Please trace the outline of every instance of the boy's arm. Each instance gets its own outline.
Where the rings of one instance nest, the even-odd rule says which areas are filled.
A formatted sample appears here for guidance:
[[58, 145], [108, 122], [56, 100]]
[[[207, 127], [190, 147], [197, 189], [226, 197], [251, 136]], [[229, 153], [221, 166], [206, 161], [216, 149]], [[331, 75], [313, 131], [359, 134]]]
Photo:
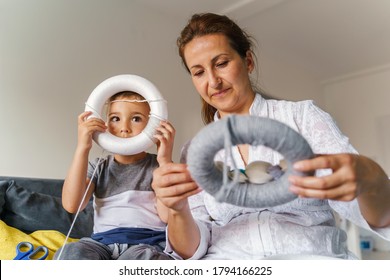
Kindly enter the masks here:
[[[90, 180], [87, 178], [88, 160], [89, 153], [92, 146], [92, 136], [95, 131], [105, 132], [106, 128], [104, 121], [94, 118], [88, 119], [92, 112], [84, 112], [78, 116], [78, 141], [76, 150], [69, 170], [64, 182], [62, 193], [62, 202], [63, 206], [68, 212], [73, 213], [77, 212]], [[85, 208], [92, 195], [95, 186], [92, 182], [90, 187], [83, 203], [81, 210]]]
[[[78, 209], [85, 192], [90, 180], [87, 177], [88, 159], [89, 151], [85, 151], [76, 149], [72, 162], [67, 175], [64, 182], [62, 193], [62, 202], [64, 209], [71, 213], [75, 213]], [[95, 186], [92, 182], [91, 185], [85, 198], [82, 206], [81, 207], [81, 211], [85, 208], [93, 192]]]

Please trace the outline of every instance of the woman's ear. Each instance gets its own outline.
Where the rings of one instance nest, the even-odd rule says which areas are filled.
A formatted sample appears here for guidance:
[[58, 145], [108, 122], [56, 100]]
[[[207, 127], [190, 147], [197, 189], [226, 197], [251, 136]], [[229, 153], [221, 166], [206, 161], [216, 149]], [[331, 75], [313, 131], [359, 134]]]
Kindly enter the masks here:
[[246, 53], [246, 57], [245, 58], [247, 70], [250, 75], [254, 69], [254, 61], [252, 51], [248, 50]]

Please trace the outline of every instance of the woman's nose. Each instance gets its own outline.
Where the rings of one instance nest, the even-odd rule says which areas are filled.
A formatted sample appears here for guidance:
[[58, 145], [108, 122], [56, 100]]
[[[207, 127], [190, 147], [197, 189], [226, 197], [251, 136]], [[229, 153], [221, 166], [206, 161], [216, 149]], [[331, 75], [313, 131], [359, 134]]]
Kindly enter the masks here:
[[221, 80], [219, 76], [212, 72], [209, 75], [209, 86], [212, 88], [218, 88], [220, 86], [221, 82]]

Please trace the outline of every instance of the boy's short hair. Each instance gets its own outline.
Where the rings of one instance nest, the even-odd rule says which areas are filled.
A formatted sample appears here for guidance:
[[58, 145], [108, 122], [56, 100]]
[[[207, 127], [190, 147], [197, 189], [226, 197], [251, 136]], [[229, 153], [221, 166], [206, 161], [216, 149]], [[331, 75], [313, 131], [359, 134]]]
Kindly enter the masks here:
[[141, 95], [135, 92], [131, 91], [125, 91], [117, 93], [110, 97], [108, 101], [109, 103], [115, 100], [120, 99], [129, 98], [137, 100], [145, 100], [145, 98]]
[[[110, 106], [112, 102], [117, 100], [124, 99], [137, 100], [141, 101], [145, 101], [146, 99], [141, 95], [135, 92], [131, 91], [121, 91], [123, 92], [119, 92], [110, 97], [106, 103], [105, 110], [105, 115], [108, 116]], [[144, 102], [149, 106], [149, 110], [150, 108], [149, 104], [148, 102]]]

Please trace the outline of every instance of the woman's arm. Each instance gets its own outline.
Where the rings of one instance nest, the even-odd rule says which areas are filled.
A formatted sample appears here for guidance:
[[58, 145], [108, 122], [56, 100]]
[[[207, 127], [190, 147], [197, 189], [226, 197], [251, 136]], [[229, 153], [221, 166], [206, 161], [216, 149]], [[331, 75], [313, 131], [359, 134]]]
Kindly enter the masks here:
[[174, 251], [184, 259], [191, 258], [195, 253], [200, 243], [200, 233], [197, 225], [194, 220], [190, 210], [187, 203], [186, 209], [178, 212], [173, 210], [169, 212], [168, 223], [168, 236], [171, 247]]
[[[295, 112], [295, 121], [298, 125], [299, 130], [308, 141], [312, 147], [313, 151], [319, 155], [314, 159], [300, 162], [295, 164], [294, 168], [300, 171], [311, 171], [320, 170], [328, 175], [321, 177], [310, 177], [302, 178], [294, 176], [290, 178], [291, 185], [291, 191], [303, 197], [312, 197], [322, 199], [328, 199], [338, 201], [350, 201], [357, 198], [362, 215], [371, 226], [378, 227], [382, 227], [390, 225], [390, 183], [388, 177], [380, 166], [374, 161], [364, 156], [358, 155], [356, 151], [349, 142], [349, 140], [339, 129], [331, 116], [316, 106], [311, 102], [300, 102]], [[331, 174], [321, 169], [332, 169]]]
[[366, 157], [360, 156], [356, 173], [359, 174], [357, 181], [361, 190], [358, 195], [358, 200], [360, 209], [363, 215], [370, 225], [374, 227], [385, 227], [390, 225], [390, 182], [389, 178], [383, 169], [374, 161]]
[[[158, 133], [154, 136], [157, 140], [157, 160], [160, 167], [168, 163], [172, 163], [173, 145], [174, 147], [175, 130], [173, 126], [167, 121], [161, 121], [160, 126], [156, 128]], [[168, 222], [168, 216], [169, 208], [164, 205], [161, 200], [157, 198], [156, 203], [157, 212], [161, 220], [166, 223]]]
[[201, 191], [191, 177], [185, 164], [169, 163], [156, 169], [153, 174], [153, 181], [152, 186], [155, 191], [157, 197], [165, 206], [169, 208], [168, 215], [168, 240], [173, 250], [183, 258], [186, 259], [194, 255], [200, 243], [200, 233], [197, 225], [191, 213], [187, 198]]
[[361, 212], [363, 216], [372, 227], [385, 227], [390, 225], [390, 181], [388, 177], [381, 167], [374, 161], [364, 156], [353, 154], [333, 154], [331, 155], [320, 155], [315, 158], [310, 160], [306, 160], [295, 163], [294, 168], [299, 171], [306, 172], [313, 171], [317, 169], [332, 169], [332, 174], [321, 177], [307, 177], [291, 176], [289, 180], [291, 184], [290, 189], [293, 192], [302, 197], [308, 197], [344, 201], [350, 201], [357, 197]]

